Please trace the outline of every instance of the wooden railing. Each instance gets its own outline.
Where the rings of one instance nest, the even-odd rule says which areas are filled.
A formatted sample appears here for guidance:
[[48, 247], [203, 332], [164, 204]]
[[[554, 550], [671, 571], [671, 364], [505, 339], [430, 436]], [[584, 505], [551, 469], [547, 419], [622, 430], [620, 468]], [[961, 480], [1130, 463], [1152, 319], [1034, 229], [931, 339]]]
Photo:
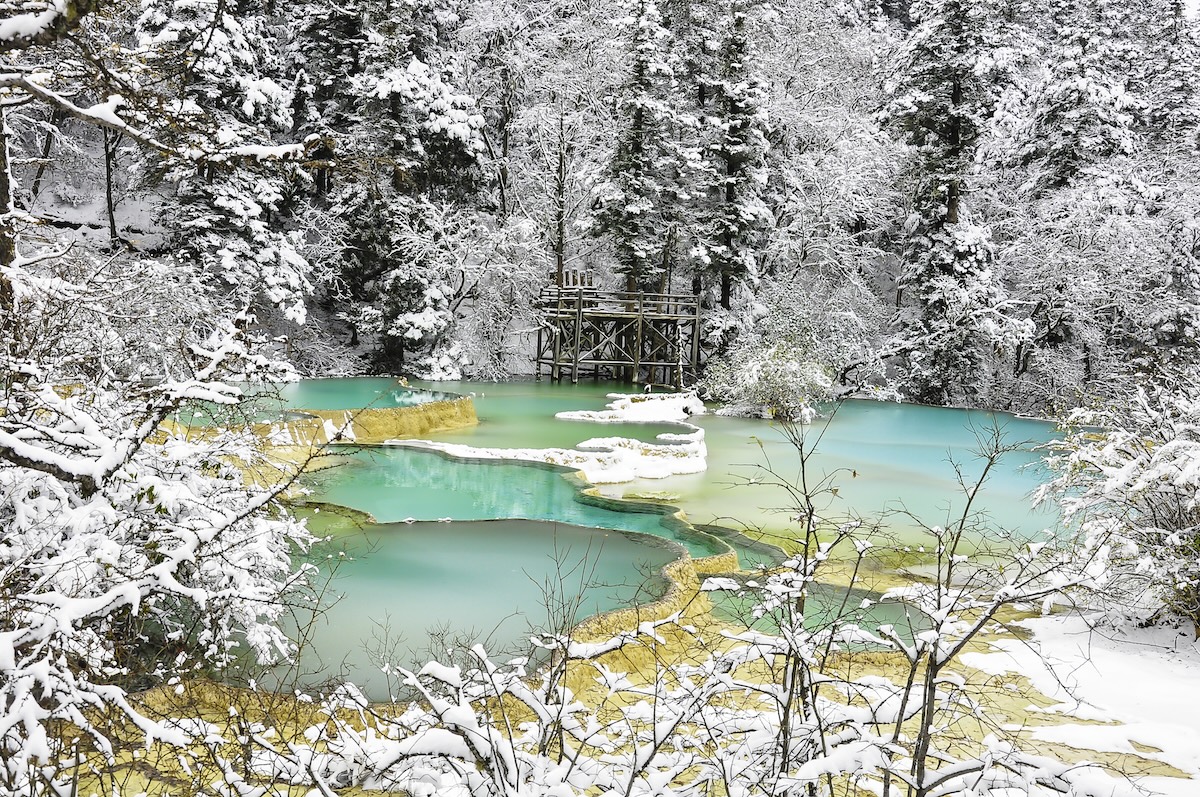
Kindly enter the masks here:
[[700, 301], [697, 295], [640, 292], [608, 291], [586, 287], [566, 287], [550, 286], [543, 289], [538, 300], [539, 309], [557, 312], [579, 310], [585, 312], [597, 311], [630, 314], [651, 314], [660, 316], [697, 317], [700, 312]]
[[568, 287], [550, 286], [542, 290], [537, 305], [541, 318], [538, 337], [536, 362], [538, 379], [546, 368], [554, 381], [569, 377], [574, 383], [584, 374], [598, 380], [602, 375], [634, 382], [651, 382], [682, 385], [690, 379], [694, 380], [700, 363], [701, 303], [697, 295], [644, 292], [609, 291], [583, 286]]

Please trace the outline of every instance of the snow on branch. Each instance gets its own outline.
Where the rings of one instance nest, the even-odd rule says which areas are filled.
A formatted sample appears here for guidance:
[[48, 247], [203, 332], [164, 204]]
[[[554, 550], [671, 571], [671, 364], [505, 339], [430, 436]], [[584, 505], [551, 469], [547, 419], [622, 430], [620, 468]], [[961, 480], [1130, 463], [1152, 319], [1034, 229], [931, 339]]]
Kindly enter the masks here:
[[10, 16], [0, 21], [0, 52], [8, 52], [51, 44], [78, 27], [84, 17], [91, 13], [99, 4], [94, 0], [50, 0], [44, 3], [23, 2], [16, 5], [33, 9], [28, 12]]
[[274, 160], [299, 160], [306, 154], [308, 145], [301, 143], [277, 145], [241, 145], [233, 147], [208, 149], [198, 147], [176, 148], [161, 141], [152, 135], [130, 124], [120, 117], [117, 111], [127, 103], [120, 95], [111, 95], [103, 102], [87, 107], [77, 105], [63, 95], [48, 88], [37, 79], [39, 75], [8, 73], [0, 75], [0, 88], [19, 90], [50, 104], [76, 119], [116, 132], [163, 154], [199, 163], [217, 163], [239, 160], [267, 161]]

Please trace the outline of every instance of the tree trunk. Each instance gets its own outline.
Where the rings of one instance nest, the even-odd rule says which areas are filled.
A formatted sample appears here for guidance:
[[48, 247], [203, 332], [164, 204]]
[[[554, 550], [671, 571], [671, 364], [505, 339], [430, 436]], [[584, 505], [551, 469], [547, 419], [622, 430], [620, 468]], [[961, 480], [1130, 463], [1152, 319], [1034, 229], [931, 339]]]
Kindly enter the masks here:
[[122, 136], [105, 129], [104, 134], [105, 197], [111, 243], [115, 247], [119, 240], [115, 217], [115, 204], [113, 183], [116, 152]]
[[[946, 201], [945, 224], [950, 225], [957, 224], [959, 220], [960, 189], [960, 180], [958, 174], [962, 166], [963, 145], [962, 126], [958, 116], [954, 116], [951, 121], [947, 138], [950, 146], [948, 159], [953, 169], [953, 175], [946, 185]], [[952, 82], [951, 93], [951, 107], [957, 110], [963, 103], [963, 91], [961, 81], [957, 78]]]
[[31, 186], [31, 193], [35, 199], [40, 195], [42, 182], [53, 147], [57, 127], [65, 118], [65, 114], [60, 108], [55, 108], [52, 112], [50, 122], [51, 129], [47, 131], [42, 150], [40, 161]]
[[554, 190], [554, 231], [553, 248], [556, 271], [556, 284], [562, 288], [565, 268], [566, 208], [566, 146], [564, 115], [560, 106], [558, 122], [557, 163]]
[[0, 390], [7, 392], [17, 378], [8, 366], [16, 352], [18, 327], [17, 314], [15, 310], [15, 294], [7, 270], [17, 259], [12, 177], [10, 169], [7, 121], [3, 105], [0, 105], [0, 356], [8, 361], [0, 372]]
[[[16, 259], [16, 234], [14, 212], [13, 184], [9, 154], [9, 134], [5, 109], [0, 104], [0, 267], [10, 267]], [[6, 274], [0, 271], [0, 310], [12, 312], [12, 290]]]

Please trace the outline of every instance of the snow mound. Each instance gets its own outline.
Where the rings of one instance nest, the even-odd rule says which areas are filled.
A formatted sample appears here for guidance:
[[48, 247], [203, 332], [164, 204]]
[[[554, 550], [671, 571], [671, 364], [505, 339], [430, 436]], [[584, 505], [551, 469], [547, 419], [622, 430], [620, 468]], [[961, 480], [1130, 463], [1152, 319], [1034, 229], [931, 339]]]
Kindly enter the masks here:
[[692, 435], [669, 435], [673, 438], [687, 437], [689, 441], [671, 444], [654, 444], [623, 438], [594, 438], [583, 442], [575, 449], [527, 449], [479, 448], [466, 445], [424, 441], [389, 441], [389, 443], [438, 451], [459, 458], [514, 460], [541, 462], [568, 467], [580, 472], [586, 480], [594, 484], [607, 484], [627, 482], [636, 479], [654, 479], [701, 472], [706, 469], [706, 451], [702, 430], [696, 429]]
[[628, 482], [637, 479], [656, 479], [702, 472], [707, 468], [707, 453], [703, 429], [686, 422], [685, 418], [705, 413], [704, 404], [693, 394], [638, 395], [610, 394], [611, 401], [606, 410], [561, 412], [555, 416], [561, 419], [603, 423], [637, 422], [641, 423], [666, 422], [679, 424], [686, 432], [657, 435], [661, 443], [650, 443], [619, 437], [594, 438], [583, 441], [575, 449], [481, 448], [460, 444], [425, 441], [388, 441], [394, 445], [404, 445], [438, 451], [454, 457], [542, 462], [575, 469], [591, 484], [608, 484]]
[[570, 411], [557, 413], [555, 417], [566, 420], [575, 420], [602, 423], [641, 422], [645, 423], [660, 422], [686, 423], [688, 417], [705, 414], [704, 403], [693, 393], [669, 394], [625, 394], [613, 393], [606, 396], [612, 400], [603, 411]]

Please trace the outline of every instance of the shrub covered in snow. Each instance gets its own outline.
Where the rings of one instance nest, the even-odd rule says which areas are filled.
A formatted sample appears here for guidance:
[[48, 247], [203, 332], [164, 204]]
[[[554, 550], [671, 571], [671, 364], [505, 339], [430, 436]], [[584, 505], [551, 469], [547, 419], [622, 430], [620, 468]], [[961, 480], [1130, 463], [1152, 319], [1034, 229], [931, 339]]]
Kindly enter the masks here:
[[1078, 543], [1090, 564], [1085, 585], [1096, 595], [1095, 605], [1111, 615], [1147, 620], [1166, 610], [1200, 627], [1200, 394], [1193, 374], [1187, 374], [1167, 385], [1141, 385], [1129, 400], [1112, 407], [1076, 410], [1070, 418], [1076, 429], [1061, 445], [1053, 461], [1060, 473], [1044, 493], [1060, 500], [1077, 531]]
[[231, 434], [188, 435], [164, 424], [189, 402], [237, 403], [240, 391], [219, 380], [269, 375], [275, 367], [248, 351], [243, 319], [224, 320], [207, 301], [199, 283], [171, 274], [165, 266], [123, 258], [105, 263], [44, 257], [11, 262], [0, 277], [5, 300], [0, 351], [0, 795], [48, 793], [68, 788], [67, 751], [80, 734], [87, 748], [108, 751], [110, 730], [130, 721], [150, 737], [184, 744], [180, 730], [148, 720], [132, 707], [126, 694], [183, 674], [213, 673], [246, 654], [267, 662], [292, 656], [293, 646], [280, 627], [287, 594], [301, 579], [291, 556], [311, 540], [304, 527], [277, 507], [274, 492], [248, 484], [237, 464], [255, 461], [253, 441]]
[[725, 402], [732, 413], [769, 416], [789, 420], [811, 420], [816, 405], [862, 389], [878, 395], [886, 385], [879, 355], [871, 347], [884, 323], [878, 308], [853, 281], [835, 283], [817, 275], [798, 274], [764, 291], [768, 303], [748, 305], [736, 322], [724, 315], [720, 333], [732, 339], [724, 353], [710, 361], [701, 387], [709, 398]]

